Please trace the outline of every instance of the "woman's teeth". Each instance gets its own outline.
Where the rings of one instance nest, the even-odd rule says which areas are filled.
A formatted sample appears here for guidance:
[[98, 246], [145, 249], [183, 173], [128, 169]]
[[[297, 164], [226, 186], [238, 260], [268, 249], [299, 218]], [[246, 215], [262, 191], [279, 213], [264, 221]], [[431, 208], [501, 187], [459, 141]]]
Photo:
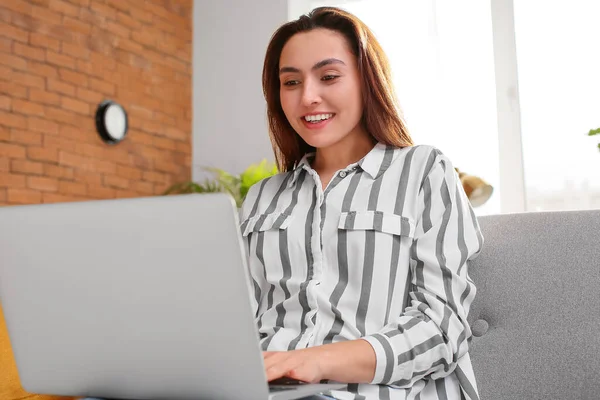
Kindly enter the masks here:
[[324, 120], [330, 119], [333, 115], [332, 113], [330, 113], [328, 114], [309, 115], [304, 117], [304, 118], [307, 122], [316, 123], [320, 122]]

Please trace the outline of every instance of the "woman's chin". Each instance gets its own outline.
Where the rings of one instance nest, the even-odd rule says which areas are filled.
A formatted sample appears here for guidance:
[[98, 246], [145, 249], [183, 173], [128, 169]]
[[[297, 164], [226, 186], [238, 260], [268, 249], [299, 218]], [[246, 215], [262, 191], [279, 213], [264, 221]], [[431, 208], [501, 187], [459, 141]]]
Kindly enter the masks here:
[[315, 148], [325, 148], [330, 146], [338, 142], [341, 138], [332, 135], [324, 132], [316, 133], [313, 132], [303, 133], [302, 137], [307, 144]]

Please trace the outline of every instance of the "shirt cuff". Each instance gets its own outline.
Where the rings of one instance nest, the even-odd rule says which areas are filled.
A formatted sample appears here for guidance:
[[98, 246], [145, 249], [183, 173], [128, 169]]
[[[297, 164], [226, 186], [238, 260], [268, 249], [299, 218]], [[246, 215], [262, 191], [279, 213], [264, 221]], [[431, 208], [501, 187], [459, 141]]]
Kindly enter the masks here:
[[375, 373], [373, 379], [370, 383], [373, 384], [387, 384], [391, 382], [393, 373], [396, 368], [400, 368], [396, 364], [396, 357], [395, 355], [389, 339], [380, 333], [375, 334], [364, 337], [362, 339], [368, 342], [374, 349], [376, 356], [376, 364]]

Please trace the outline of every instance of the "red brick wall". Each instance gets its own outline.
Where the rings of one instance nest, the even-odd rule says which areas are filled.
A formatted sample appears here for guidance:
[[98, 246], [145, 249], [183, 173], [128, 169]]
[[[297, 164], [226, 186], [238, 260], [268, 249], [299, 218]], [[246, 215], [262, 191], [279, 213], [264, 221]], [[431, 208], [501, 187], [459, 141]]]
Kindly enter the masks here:
[[[0, 0], [0, 205], [40, 203], [157, 195], [172, 183], [191, 178], [191, 48], [192, 0]], [[130, 119], [127, 139], [115, 146], [104, 145], [96, 132], [94, 118], [97, 105], [104, 99], [113, 99], [125, 107]]]
[[[191, 174], [191, 32], [192, 0], [0, 0], [0, 206], [16, 204], [57, 202], [157, 195], [172, 183], [189, 179]], [[113, 99], [124, 106], [129, 115], [129, 132], [125, 140], [116, 146], [105, 145], [96, 133], [94, 118], [97, 105], [104, 99]], [[21, 388], [0, 308], [0, 399], [49, 400], [47, 396], [31, 396]]]

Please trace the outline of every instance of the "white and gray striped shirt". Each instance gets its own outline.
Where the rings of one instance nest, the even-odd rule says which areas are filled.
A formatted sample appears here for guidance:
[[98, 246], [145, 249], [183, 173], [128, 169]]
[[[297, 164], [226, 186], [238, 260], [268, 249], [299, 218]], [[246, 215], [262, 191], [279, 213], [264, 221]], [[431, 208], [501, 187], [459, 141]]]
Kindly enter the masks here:
[[249, 254], [249, 266], [254, 288], [254, 307], [263, 350], [282, 351], [362, 338], [371, 344], [376, 354], [376, 370], [372, 384], [350, 384], [347, 392], [333, 391], [332, 396], [342, 399], [461, 399], [478, 400], [476, 383], [468, 352], [471, 332], [467, 322], [467, 315], [476, 291], [468, 275], [468, 262], [478, 254], [484, 242], [478, 223], [450, 160], [434, 147], [421, 145], [399, 149], [379, 143], [361, 160], [336, 173], [324, 191], [318, 175], [309, 165], [314, 155], [306, 155], [294, 170], [265, 179], [250, 189], [241, 211], [241, 228]]

